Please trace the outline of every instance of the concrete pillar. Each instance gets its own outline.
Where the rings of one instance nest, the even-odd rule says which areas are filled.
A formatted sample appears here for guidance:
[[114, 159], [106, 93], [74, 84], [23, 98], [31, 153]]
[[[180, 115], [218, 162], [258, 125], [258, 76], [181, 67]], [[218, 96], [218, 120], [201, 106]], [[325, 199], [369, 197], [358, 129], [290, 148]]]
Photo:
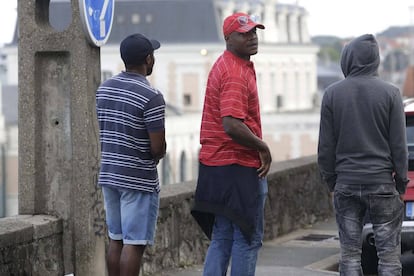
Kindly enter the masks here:
[[277, 9], [277, 14], [278, 22], [277, 20], [278, 26], [277, 24], [278, 30], [278, 42], [281, 43], [288, 43], [288, 22], [287, 24], [288, 17], [288, 13], [286, 8], [284, 7]]
[[58, 32], [49, 25], [49, 8], [50, 0], [18, 0], [18, 23], [19, 39], [18, 46], [19, 98], [18, 102], [19, 148], [19, 214], [38, 214], [53, 215], [63, 219], [63, 256], [65, 274], [72, 273], [78, 276], [91, 275], [105, 275], [105, 229], [102, 196], [100, 190], [96, 188], [99, 156], [98, 130], [95, 109], [95, 91], [100, 81], [100, 49], [93, 47], [87, 42], [81, 23], [78, 0], [71, 0], [72, 22], [66, 30]]
[[223, 22], [226, 17], [234, 13], [235, 9], [236, 9], [236, 5], [234, 1], [235, 0], [229, 0], [227, 4], [223, 10], [221, 22]]
[[259, 41], [259, 43], [266, 42], [265, 39], [264, 33], [270, 32], [274, 32], [274, 30], [269, 30], [268, 27], [264, 21], [264, 7], [261, 3], [257, 3], [251, 6], [251, 16], [256, 17], [257, 21], [264, 24], [266, 28], [265, 32], [261, 30], [258, 31], [257, 34]]
[[301, 43], [311, 43], [311, 40], [308, 28], [308, 13], [306, 12], [302, 12], [304, 13], [300, 15], [300, 31]]
[[297, 10], [295, 9], [293, 9], [289, 12], [288, 17], [288, 21], [289, 19], [288, 26], [288, 30], [290, 39], [289, 42], [292, 43], [298, 43], [300, 42], [299, 37], [299, 14]]
[[250, 5], [248, 1], [246, 0], [239, 2], [238, 3], [237, 11], [239, 12], [243, 12], [249, 14], [250, 12]]
[[275, 0], [266, 0], [264, 3], [264, 17], [262, 20], [263, 24], [265, 25], [266, 29], [264, 33], [264, 41], [267, 43], [277, 43], [278, 41], [278, 30], [276, 24], [276, 7], [277, 1]]

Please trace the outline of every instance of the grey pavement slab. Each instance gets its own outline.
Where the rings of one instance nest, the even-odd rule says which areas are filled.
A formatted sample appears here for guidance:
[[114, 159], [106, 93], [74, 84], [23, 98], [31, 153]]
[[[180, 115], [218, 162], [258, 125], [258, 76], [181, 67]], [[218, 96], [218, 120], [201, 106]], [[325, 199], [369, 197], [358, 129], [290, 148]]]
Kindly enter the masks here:
[[[337, 268], [339, 253], [339, 243], [337, 237], [336, 223], [334, 217], [323, 222], [298, 230], [274, 240], [264, 242], [263, 246], [259, 254], [256, 271], [257, 276], [305, 276], [339, 275]], [[202, 265], [187, 268], [161, 272], [155, 276], [202, 276]]]
[[[258, 266], [256, 270], [256, 276], [315, 276], [340, 275], [336, 272], [314, 270], [303, 268], [276, 266], [270, 267]], [[157, 274], [157, 276], [202, 276], [202, 266], [197, 268], [193, 268], [189, 269], [172, 271], [168, 272], [164, 272], [161, 274]]]

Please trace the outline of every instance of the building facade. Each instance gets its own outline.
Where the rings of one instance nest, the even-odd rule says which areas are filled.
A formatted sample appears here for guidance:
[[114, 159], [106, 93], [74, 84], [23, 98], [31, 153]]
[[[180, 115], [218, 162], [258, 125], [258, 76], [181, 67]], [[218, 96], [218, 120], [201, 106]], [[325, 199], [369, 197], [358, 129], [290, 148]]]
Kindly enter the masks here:
[[[225, 17], [236, 11], [241, 11], [254, 15], [266, 26], [266, 30], [258, 30], [259, 40], [259, 53], [252, 57], [256, 70], [263, 122], [264, 138], [271, 147], [274, 161], [283, 160], [316, 153], [318, 125], [319, 118], [314, 109], [317, 92], [317, 55], [318, 47], [311, 43], [307, 27], [307, 11], [298, 5], [284, 4], [276, 0], [246, 0], [242, 1], [228, 0], [117, 0], [115, 6], [114, 21], [112, 31], [107, 44], [101, 47], [101, 61], [102, 79], [106, 79], [124, 69], [119, 53], [119, 43], [128, 34], [139, 32], [160, 41], [162, 46], [156, 53], [156, 63], [153, 73], [149, 78], [152, 85], [162, 91], [168, 106], [166, 122], [167, 154], [159, 166], [160, 178], [163, 185], [195, 179], [197, 175], [199, 143], [199, 130], [205, 90], [208, 73], [212, 65], [226, 47], [222, 33], [222, 23]], [[50, 3], [50, 25], [57, 31], [63, 32], [71, 23], [70, 0], [57, 0]], [[18, 34], [16, 29], [13, 42], [2, 49], [6, 58], [5, 85], [18, 87], [18, 54], [17, 50]], [[18, 153], [11, 149], [9, 154]], [[18, 183], [8, 183], [10, 187]]]

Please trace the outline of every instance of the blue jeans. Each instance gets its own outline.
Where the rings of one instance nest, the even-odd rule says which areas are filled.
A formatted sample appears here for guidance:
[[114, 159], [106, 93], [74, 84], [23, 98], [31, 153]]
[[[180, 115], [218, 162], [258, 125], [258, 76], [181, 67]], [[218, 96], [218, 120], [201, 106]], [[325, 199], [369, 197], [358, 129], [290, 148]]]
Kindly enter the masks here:
[[256, 227], [250, 245], [243, 235], [238, 226], [224, 216], [216, 216], [213, 228], [212, 238], [205, 261], [203, 275], [206, 276], [226, 276], [228, 266], [231, 258], [231, 276], [251, 276], [255, 275], [255, 271], [258, 252], [262, 245], [264, 222], [264, 208], [265, 200], [268, 190], [266, 178], [259, 180], [259, 196], [256, 215]]
[[391, 184], [351, 185], [336, 184], [334, 194], [334, 203], [339, 234], [341, 250], [341, 258], [339, 266], [340, 275], [349, 276], [363, 276], [361, 265], [362, 239], [361, 238], [364, 217], [366, 212], [373, 226], [376, 249], [379, 258], [378, 269], [378, 276], [396, 276], [401, 275], [402, 271], [400, 260], [401, 252], [401, 230], [403, 215], [404, 205], [396, 189], [395, 185]]

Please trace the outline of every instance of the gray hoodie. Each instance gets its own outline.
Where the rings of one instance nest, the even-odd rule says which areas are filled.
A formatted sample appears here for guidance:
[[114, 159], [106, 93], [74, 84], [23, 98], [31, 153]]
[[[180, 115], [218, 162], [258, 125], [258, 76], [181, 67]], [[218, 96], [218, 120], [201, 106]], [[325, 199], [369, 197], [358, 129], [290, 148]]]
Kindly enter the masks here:
[[405, 193], [407, 181], [408, 155], [406, 136], [405, 118], [401, 94], [398, 88], [378, 78], [378, 70], [380, 61], [378, 44], [373, 35], [367, 34], [354, 39], [344, 47], [341, 56], [341, 66], [345, 79], [337, 82], [327, 88], [322, 99], [318, 152], [318, 164], [322, 176], [332, 192], [336, 183], [345, 184], [391, 184], [395, 183], [400, 194]]

